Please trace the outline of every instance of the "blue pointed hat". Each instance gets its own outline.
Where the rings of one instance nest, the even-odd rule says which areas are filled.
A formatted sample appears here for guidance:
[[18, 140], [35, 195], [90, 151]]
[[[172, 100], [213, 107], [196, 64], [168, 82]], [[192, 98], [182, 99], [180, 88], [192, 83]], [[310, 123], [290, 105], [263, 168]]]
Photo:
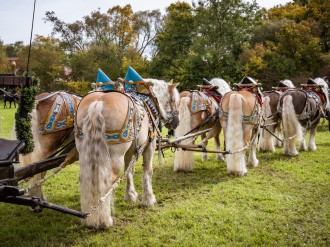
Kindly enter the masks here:
[[127, 81], [131, 81], [135, 82], [142, 81], [143, 79], [133, 68], [129, 66], [127, 70], [126, 75], [124, 79]]
[[112, 80], [100, 69], [98, 69], [97, 77], [96, 82], [109, 82]]
[[[100, 69], [98, 69], [97, 77], [96, 82], [100, 83], [111, 82], [111, 79]], [[105, 90], [114, 90], [114, 86], [110, 84], [104, 86], [100, 86]]]

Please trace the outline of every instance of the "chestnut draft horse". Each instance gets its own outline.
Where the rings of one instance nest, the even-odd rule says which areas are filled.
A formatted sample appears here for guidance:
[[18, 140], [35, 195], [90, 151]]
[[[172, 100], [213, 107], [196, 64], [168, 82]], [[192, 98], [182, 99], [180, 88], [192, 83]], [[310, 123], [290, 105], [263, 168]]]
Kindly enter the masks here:
[[280, 147], [282, 146], [282, 142], [274, 137], [282, 138], [281, 127], [281, 122], [280, 115], [277, 109], [277, 107], [280, 97], [287, 89], [291, 89], [295, 87], [291, 80], [286, 79], [279, 82], [276, 88], [274, 86], [272, 91], [263, 92], [262, 117], [261, 122], [262, 128], [260, 132], [258, 146], [259, 151], [268, 151], [275, 152], [275, 144]]
[[[76, 146], [79, 153], [80, 175], [81, 209], [85, 212], [90, 212], [92, 206], [98, 205], [97, 210], [92, 211], [89, 217], [83, 220], [84, 225], [100, 229], [107, 228], [113, 224], [110, 207], [114, 186], [118, 184], [117, 177], [125, 163], [125, 173], [127, 180], [125, 201], [138, 202], [138, 196], [134, 186], [132, 169], [140, 154], [143, 154], [142, 205], [153, 206], [156, 202], [152, 187], [152, 161], [156, 145], [156, 137], [158, 122], [160, 118], [165, 122], [165, 126], [170, 129], [175, 129], [178, 124], [178, 110], [180, 98], [179, 93], [176, 88], [178, 84], [167, 83], [163, 81], [152, 79], [144, 79], [141, 83], [148, 87], [150, 94], [140, 94], [136, 92], [124, 93], [114, 91], [106, 92], [94, 92], [89, 94], [82, 99], [78, 108], [75, 122], [76, 128]], [[153, 115], [149, 108], [159, 109]], [[147, 107], [154, 103], [154, 107]]]
[[[24, 166], [48, 158], [56, 152], [68, 139], [72, 133], [72, 141], [73, 139], [74, 115], [82, 97], [64, 92], [53, 92], [51, 93], [42, 93], [36, 96], [36, 105], [31, 114], [32, 119], [31, 121], [34, 146], [34, 151], [27, 155], [20, 155], [20, 165]], [[46, 173], [41, 173], [36, 175], [29, 180], [28, 194], [31, 196], [36, 196], [43, 200], [47, 200], [43, 195], [41, 186], [33, 186], [36, 182], [44, 177]], [[39, 208], [36, 209], [38, 212]]]
[[[215, 78], [210, 81], [211, 85], [203, 86], [204, 88], [202, 92], [196, 90], [184, 91], [180, 93], [181, 98], [180, 101], [179, 113], [180, 123], [175, 131], [175, 136], [179, 137], [205, 129], [212, 128], [207, 135], [205, 134], [202, 135], [202, 142], [203, 146], [207, 146], [208, 139], [214, 137], [216, 149], [220, 151], [220, 136], [221, 128], [218, 116], [219, 110], [219, 106], [218, 106], [223, 95], [232, 90], [225, 80]], [[194, 155], [193, 151], [185, 151], [179, 148], [175, 152], [174, 171], [193, 171]], [[195, 138], [189, 138], [181, 141], [181, 144], [193, 144], [197, 137]], [[202, 153], [202, 162], [208, 159], [206, 151]], [[219, 162], [224, 160], [221, 154], [217, 154], [216, 158]]]
[[[251, 147], [248, 159], [248, 164], [254, 167], [258, 166], [258, 161], [256, 157], [256, 141], [258, 133], [261, 104], [261, 100], [260, 96], [257, 92], [259, 84], [258, 84], [251, 78], [245, 77], [240, 84], [237, 84], [238, 88], [238, 91], [232, 91], [225, 94], [220, 103], [220, 124], [224, 131], [226, 151], [230, 152], [226, 156], [227, 172], [235, 175], [242, 176], [247, 174], [247, 171], [245, 159], [245, 152], [251, 145]], [[251, 83], [242, 84], [246, 81]]]
[[[315, 137], [320, 118], [325, 116], [325, 111], [330, 109], [328, 90], [328, 84], [321, 78], [316, 78], [315, 80], [309, 79], [307, 84], [302, 85], [304, 89], [296, 89], [288, 90], [281, 96], [278, 107], [282, 117], [284, 137], [285, 139], [283, 147], [284, 147], [283, 154], [290, 156], [297, 156], [298, 154], [295, 144], [296, 139], [300, 141], [299, 151], [311, 151], [316, 150]], [[310, 136], [308, 146], [306, 148], [305, 137], [308, 130], [310, 130]]]

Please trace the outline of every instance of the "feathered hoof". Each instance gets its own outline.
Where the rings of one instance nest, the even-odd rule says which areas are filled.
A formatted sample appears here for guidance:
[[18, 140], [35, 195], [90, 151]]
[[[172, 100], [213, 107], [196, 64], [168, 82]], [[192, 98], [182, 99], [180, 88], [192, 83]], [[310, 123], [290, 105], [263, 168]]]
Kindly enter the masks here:
[[264, 148], [260, 147], [259, 150], [261, 152], [275, 152], [275, 148], [274, 147], [270, 148]]
[[309, 146], [308, 147], [308, 151], [313, 151], [317, 150], [317, 149], [316, 145], [311, 145]]
[[222, 162], [226, 161], [225, 160], [222, 154], [217, 154], [216, 156], [216, 160]]
[[93, 221], [91, 221], [87, 219], [83, 219], [82, 221], [83, 225], [89, 228], [93, 229], [104, 230], [108, 229], [108, 228], [113, 226], [113, 221], [111, 217], [107, 222], [97, 222], [97, 223]]
[[257, 167], [259, 164], [259, 160], [255, 159], [256, 160], [250, 161], [249, 160], [248, 165], [252, 167]]
[[288, 156], [295, 157], [299, 155], [300, 154], [296, 151], [297, 152], [284, 152], [284, 155]]
[[241, 177], [246, 176], [247, 176], [247, 172], [239, 171], [228, 171], [228, 173], [232, 174], [232, 175]]
[[124, 200], [127, 202], [139, 202], [138, 195], [136, 191], [132, 192], [129, 192], [125, 194]]
[[148, 207], [156, 205], [157, 203], [156, 199], [154, 195], [150, 196], [149, 198], [145, 198], [142, 200], [142, 204]]
[[193, 172], [193, 168], [176, 168], [175, 167], [174, 172], [181, 172], [188, 173]]
[[209, 159], [209, 158], [207, 154], [208, 153], [203, 153], [202, 156], [202, 162], [210, 160]]

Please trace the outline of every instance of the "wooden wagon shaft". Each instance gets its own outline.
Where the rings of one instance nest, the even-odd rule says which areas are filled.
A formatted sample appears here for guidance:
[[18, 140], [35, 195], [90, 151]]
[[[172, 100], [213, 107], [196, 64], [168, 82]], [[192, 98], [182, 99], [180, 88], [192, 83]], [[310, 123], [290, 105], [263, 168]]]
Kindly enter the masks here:
[[22, 180], [26, 178], [31, 177], [42, 172], [58, 167], [65, 159], [67, 155], [68, 154], [63, 154], [56, 157], [51, 158], [38, 162], [36, 162], [26, 166], [18, 168], [15, 172], [15, 176], [18, 180]]
[[213, 128], [210, 128], [205, 130], [199, 131], [198, 132], [183, 136], [170, 140], [169, 138], [162, 138], [161, 140], [162, 142], [166, 142], [167, 144], [176, 143], [186, 139], [200, 135], [206, 133], [212, 129]]
[[75, 210], [62, 206], [51, 203], [46, 201], [42, 201], [38, 198], [34, 198], [22, 195], [23, 196], [12, 196], [6, 197], [0, 196], [0, 202], [2, 202], [20, 205], [29, 206], [33, 208], [39, 206], [42, 208], [46, 208], [68, 214], [82, 218], [86, 218], [88, 215], [87, 213]]

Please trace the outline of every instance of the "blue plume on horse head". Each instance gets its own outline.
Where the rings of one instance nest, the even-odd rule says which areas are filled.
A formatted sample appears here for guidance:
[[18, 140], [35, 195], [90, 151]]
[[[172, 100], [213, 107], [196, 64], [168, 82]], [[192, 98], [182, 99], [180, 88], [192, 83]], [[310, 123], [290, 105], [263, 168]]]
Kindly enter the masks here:
[[[99, 68], [98, 70], [96, 82], [100, 83], [111, 82], [111, 79]], [[101, 87], [105, 90], [114, 90], [114, 86], [111, 84], [109, 84]]]

